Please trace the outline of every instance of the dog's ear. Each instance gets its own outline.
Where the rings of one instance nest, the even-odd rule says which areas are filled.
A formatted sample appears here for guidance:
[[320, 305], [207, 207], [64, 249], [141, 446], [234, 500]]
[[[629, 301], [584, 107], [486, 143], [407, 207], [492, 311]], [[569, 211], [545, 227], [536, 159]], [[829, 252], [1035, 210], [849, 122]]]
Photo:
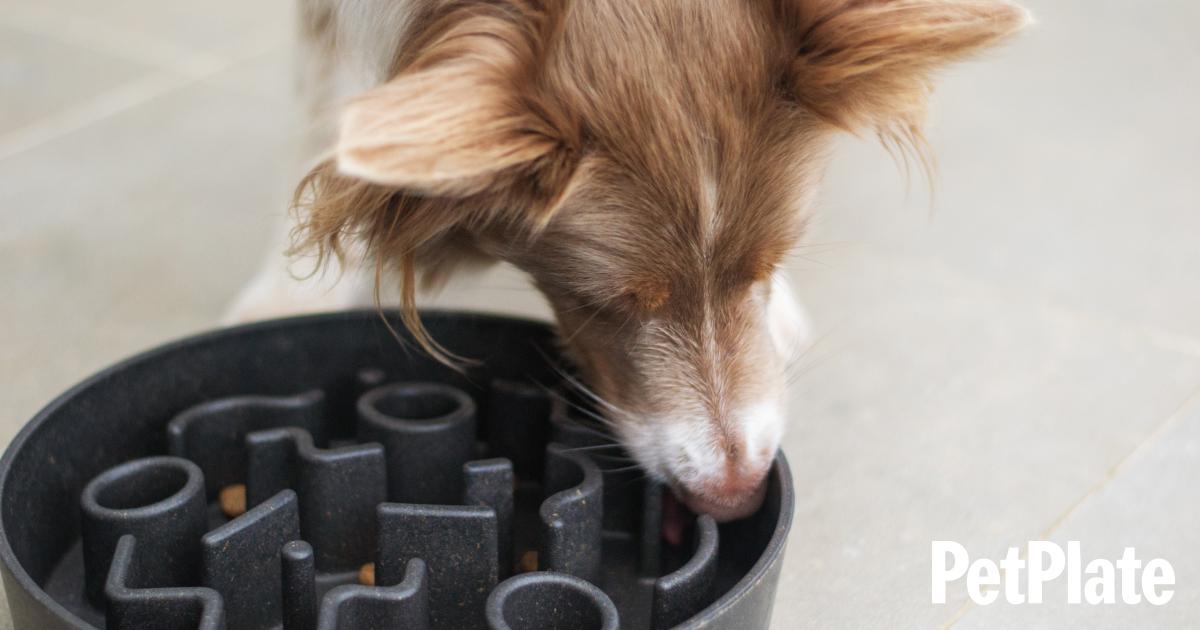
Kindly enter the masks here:
[[903, 134], [914, 132], [924, 116], [932, 72], [988, 47], [1015, 33], [1031, 20], [1027, 10], [1003, 0], [784, 0], [784, 21], [799, 49], [788, 78], [797, 100], [825, 121], [851, 131], [876, 130], [886, 133], [898, 129]]
[[373, 183], [405, 189], [418, 194], [463, 197], [485, 190], [494, 184], [498, 174], [529, 165], [565, 147], [562, 135], [542, 113], [535, 113], [529, 82], [539, 43], [537, 29], [519, 15], [494, 6], [478, 8], [465, 17], [451, 15], [442, 19], [451, 24], [445, 29], [431, 28], [437, 35], [430, 41], [415, 43], [420, 52], [396, 77], [352, 100], [344, 110], [335, 155], [340, 173]]

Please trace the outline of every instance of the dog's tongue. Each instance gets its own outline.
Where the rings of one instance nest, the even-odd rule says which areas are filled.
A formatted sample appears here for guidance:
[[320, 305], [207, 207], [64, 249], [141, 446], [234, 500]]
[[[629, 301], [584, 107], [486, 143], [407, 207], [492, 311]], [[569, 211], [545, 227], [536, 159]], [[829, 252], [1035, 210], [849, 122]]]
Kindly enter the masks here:
[[679, 501], [670, 489], [664, 487], [663, 494], [662, 534], [670, 546], [678, 546], [682, 544], [685, 531], [694, 524], [696, 517], [684, 504]]

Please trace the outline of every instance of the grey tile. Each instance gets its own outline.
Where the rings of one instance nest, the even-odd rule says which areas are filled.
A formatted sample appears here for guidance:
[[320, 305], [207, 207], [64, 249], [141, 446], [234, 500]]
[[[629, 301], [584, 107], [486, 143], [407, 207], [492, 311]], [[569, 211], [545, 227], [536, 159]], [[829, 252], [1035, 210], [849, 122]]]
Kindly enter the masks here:
[[17, 15], [57, 15], [63, 23], [93, 24], [102, 29], [114, 29], [144, 38], [149, 43], [165, 41], [200, 50], [250, 34], [267, 25], [278, 23], [290, 24], [293, 4], [292, 0], [214, 0], [203, 2], [180, 0], [5, 0], [0, 6], [0, 20], [7, 13]]
[[6, 27], [0, 24], [0, 136], [21, 126], [79, 104], [109, 89], [145, 74], [150, 68], [139, 64]]
[[939, 263], [1049, 301], [1200, 339], [1200, 293], [1194, 290], [1200, 267], [1200, 177], [1200, 117], [1195, 114], [1200, 97], [1200, 13], [1195, 3], [1181, 0], [1137, 4], [1075, 0], [1029, 0], [1026, 4], [1038, 20], [1025, 35], [983, 61], [958, 68], [939, 83], [931, 140], [941, 167], [934, 213], [919, 179], [914, 179], [909, 203], [904, 204], [905, 182], [886, 153], [869, 142], [847, 141], [831, 169], [824, 223], [831, 239], [876, 244], [890, 251]]
[[[1082, 568], [1097, 557], [1115, 562], [1127, 547], [1134, 547], [1144, 569], [1146, 562], [1160, 557], [1171, 564], [1175, 577], [1174, 595], [1166, 604], [1152, 605], [1144, 599], [1137, 605], [1124, 604], [1119, 591], [1114, 604], [1067, 604], [1066, 575], [1044, 585], [1043, 604], [1010, 605], [1003, 601], [973, 608], [952, 628], [959, 630], [1014, 628], [1025, 630], [1078, 628], [1093, 630], [1144, 628], [1167, 630], [1195, 628], [1200, 617], [1200, 518], [1200, 490], [1195, 482], [1200, 476], [1200, 404], [1193, 405], [1180, 421], [1135, 456], [1119, 474], [1086, 502], [1048, 539], [1065, 549], [1068, 541], [1080, 541]], [[1081, 585], [1094, 575], [1083, 574]], [[1138, 571], [1137, 592], [1142, 593]]]
[[289, 41], [264, 54], [257, 55], [222, 72], [207, 79], [206, 82], [276, 102], [289, 101], [299, 98], [296, 68], [297, 58], [295, 42]]
[[0, 284], [0, 346], [6, 350], [0, 354], [0, 442], [6, 442], [37, 409], [80, 378], [138, 350], [212, 326], [256, 268], [269, 237], [268, 215], [283, 209], [291, 177], [287, 138], [291, 124], [288, 102], [273, 102], [206, 85], [197, 85], [154, 100], [52, 142], [0, 162]]
[[949, 605], [930, 604], [930, 545], [933, 540], [955, 540], [982, 555], [996, 557], [1007, 546], [1037, 538], [1200, 387], [1200, 359], [1157, 347], [1138, 335], [1028, 305], [929, 265], [913, 265], [857, 247], [844, 247], [815, 256], [816, 263], [792, 274], [815, 320], [820, 340], [802, 361], [792, 391], [792, 422], [784, 444], [795, 475], [798, 505], [774, 615], [779, 628], [938, 628], [965, 602], [965, 587], [951, 590]]
[[0, 588], [0, 630], [13, 630], [13, 625], [11, 616], [8, 611], [9, 611], [6, 594], [3, 588]]

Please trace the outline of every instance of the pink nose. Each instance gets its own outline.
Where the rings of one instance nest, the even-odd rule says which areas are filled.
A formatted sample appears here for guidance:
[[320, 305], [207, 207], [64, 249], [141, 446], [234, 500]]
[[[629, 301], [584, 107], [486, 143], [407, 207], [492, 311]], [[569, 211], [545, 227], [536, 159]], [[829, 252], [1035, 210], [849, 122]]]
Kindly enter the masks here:
[[731, 476], [714, 485], [694, 490], [680, 488], [675, 491], [680, 500], [694, 513], [711, 515], [718, 523], [744, 518], [753, 514], [762, 504], [766, 494], [767, 484], [765, 473], [760, 474]]

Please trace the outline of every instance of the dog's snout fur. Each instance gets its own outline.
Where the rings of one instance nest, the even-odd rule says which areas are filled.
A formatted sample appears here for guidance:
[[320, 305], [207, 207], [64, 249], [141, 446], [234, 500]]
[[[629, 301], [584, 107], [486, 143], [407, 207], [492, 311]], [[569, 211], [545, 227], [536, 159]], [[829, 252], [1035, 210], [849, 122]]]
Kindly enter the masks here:
[[735, 476], [730, 476], [711, 490], [672, 489], [679, 495], [680, 499], [693, 513], [711, 515], [718, 523], [747, 517], [757, 511], [765, 498], [767, 487], [766, 471], [753, 471], [749, 473], [740, 473]]
[[[424, 332], [415, 311], [415, 285], [435, 286], [460, 268], [504, 259], [529, 273], [555, 309], [565, 354], [577, 364], [617, 434], [648, 473], [669, 484], [691, 509], [723, 520], [742, 517], [757, 508], [786, 417], [784, 371], [805, 325], [776, 269], [806, 229], [833, 132], [877, 133], [921, 153], [920, 128], [932, 71], [1003, 39], [1027, 21], [1024, 11], [1004, 0], [412, 0], [304, 0], [308, 46], [330, 85], [346, 74], [375, 77], [375, 84], [342, 107], [333, 156], [311, 172], [296, 194], [300, 217], [298, 249], [341, 255], [348, 243], [400, 279], [405, 322], [428, 351], [452, 362]], [[339, 70], [347, 59], [362, 61], [360, 69]]]

